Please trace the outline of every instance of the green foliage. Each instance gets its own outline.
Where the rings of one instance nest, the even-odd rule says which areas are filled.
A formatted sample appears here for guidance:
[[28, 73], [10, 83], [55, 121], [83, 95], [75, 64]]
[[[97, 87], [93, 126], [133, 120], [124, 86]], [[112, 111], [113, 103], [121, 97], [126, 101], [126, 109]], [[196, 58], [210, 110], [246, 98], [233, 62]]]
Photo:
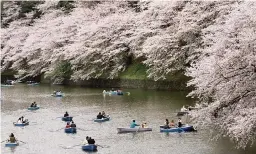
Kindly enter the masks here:
[[72, 11], [72, 9], [76, 6], [73, 5], [74, 1], [72, 0], [70, 1], [59, 1], [57, 5], [57, 8], [61, 8], [64, 12], [68, 13]]
[[145, 65], [141, 63], [136, 62], [132, 64], [128, 66], [128, 67], [124, 72], [120, 73], [119, 78], [122, 79], [139, 79], [143, 80], [147, 79], [146, 69], [147, 71], [147, 69]]
[[68, 79], [70, 78], [72, 73], [71, 66], [70, 62], [66, 61], [63, 61], [59, 62], [59, 63], [54, 70], [52, 75], [51, 75], [53, 78], [60, 77], [67, 79]]

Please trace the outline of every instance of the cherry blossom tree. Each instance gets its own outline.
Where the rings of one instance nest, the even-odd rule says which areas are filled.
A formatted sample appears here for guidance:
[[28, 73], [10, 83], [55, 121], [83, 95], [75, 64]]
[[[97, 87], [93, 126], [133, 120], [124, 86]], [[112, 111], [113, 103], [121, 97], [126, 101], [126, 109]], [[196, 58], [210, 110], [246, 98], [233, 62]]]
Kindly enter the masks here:
[[204, 53], [199, 60], [189, 69], [187, 74], [193, 78], [188, 85], [193, 85], [196, 89], [190, 93], [190, 96], [197, 96], [201, 102], [210, 103], [208, 107], [202, 109], [194, 114], [198, 121], [202, 121], [211, 128], [217, 128], [221, 133], [221, 135], [230, 137], [234, 141], [236, 142], [238, 147], [246, 147], [254, 142], [256, 134], [256, 80], [256, 19], [255, 14], [256, 2], [244, 2], [228, 15], [221, 18], [214, 24], [203, 30], [204, 36], [204, 48], [202, 49]]

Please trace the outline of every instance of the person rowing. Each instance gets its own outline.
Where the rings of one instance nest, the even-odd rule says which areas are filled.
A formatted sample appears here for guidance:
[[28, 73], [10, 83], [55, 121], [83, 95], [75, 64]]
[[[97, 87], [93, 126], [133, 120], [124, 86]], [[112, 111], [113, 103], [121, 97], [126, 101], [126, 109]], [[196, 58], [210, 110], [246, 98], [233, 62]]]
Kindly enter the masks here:
[[69, 115], [67, 111], [66, 112], [64, 115], [64, 117], [68, 117]]
[[10, 137], [8, 141], [7, 139], [8, 142], [15, 143], [17, 141], [16, 138], [15, 138], [13, 133], [11, 133], [9, 137]]
[[28, 119], [24, 120], [24, 117], [23, 116], [19, 118], [17, 122], [18, 123], [25, 123], [27, 120]]
[[76, 125], [76, 123], [75, 125], [73, 120], [72, 123], [70, 126], [70, 127], [74, 127], [75, 129]]
[[97, 114], [97, 119], [101, 119], [105, 117], [100, 113], [102, 112], [99, 112], [98, 116]]
[[141, 126], [137, 124], [136, 123], [134, 119], [130, 125], [130, 128], [135, 128], [137, 126]]
[[95, 144], [95, 140], [90, 137], [86, 136], [86, 141], [87, 139], [88, 144]]

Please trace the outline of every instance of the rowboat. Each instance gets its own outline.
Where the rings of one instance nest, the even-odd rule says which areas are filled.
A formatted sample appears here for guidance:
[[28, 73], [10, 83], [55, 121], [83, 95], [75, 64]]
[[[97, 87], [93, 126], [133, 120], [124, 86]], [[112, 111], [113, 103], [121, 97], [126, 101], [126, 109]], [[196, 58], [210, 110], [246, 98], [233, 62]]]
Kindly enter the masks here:
[[175, 127], [166, 129], [164, 128], [160, 128], [160, 132], [190, 132], [195, 131], [194, 127], [193, 126], [185, 125], [187, 126], [179, 127]]
[[177, 116], [182, 116], [190, 113], [187, 111], [179, 111], [177, 114]]
[[10, 143], [12, 142], [9, 142], [5, 143], [6, 148], [7, 147], [11, 147], [18, 146], [20, 144], [18, 142]]
[[9, 85], [1, 84], [1, 87], [13, 87], [15, 85]]
[[94, 122], [103, 122], [111, 120], [110, 119], [110, 117], [105, 117], [107, 118], [98, 119], [94, 119]]
[[55, 94], [51, 94], [51, 96], [56, 97], [63, 97], [65, 95], [61, 94], [57, 94], [59, 95]]
[[73, 117], [68, 116], [66, 117], [62, 117], [62, 121], [72, 121]]
[[76, 127], [69, 127], [71, 128], [66, 128], [64, 129], [65, 133], [76, 133], [76, 129], [77, 131]]
[[36, 110], [40, 108], [40, 106], [35, 106], [37, 107], [28, 107], [28, 110]]
[[39, 83], [29, 83], [26, 85], [32, 86], [39, 85]]
[[141, 132], [148, 131], [152, 131], [152, 128], [142, 128], [138, 127], [140, 128], [117, 128], [118, 133], [122, 133], [135, 132]]
[[29, 123], [27, 119], [26, 118], [25, 123], [21, 123], [13, 122], [14, 126], [24, 126], [29, 125]]
[[103, 90], [103, 94], [106, 95], [106, 94], [109, 95], [124, 95], [126, 92], [128, 96], [129, 94], [130, 96], [130, 92], [114, 91], [109, 91]]
[[82, 150], [87, 151], [97, 151], [97, 145], [91, 144], [86, 144], [88, 145], [83, 145], [82, 148]]

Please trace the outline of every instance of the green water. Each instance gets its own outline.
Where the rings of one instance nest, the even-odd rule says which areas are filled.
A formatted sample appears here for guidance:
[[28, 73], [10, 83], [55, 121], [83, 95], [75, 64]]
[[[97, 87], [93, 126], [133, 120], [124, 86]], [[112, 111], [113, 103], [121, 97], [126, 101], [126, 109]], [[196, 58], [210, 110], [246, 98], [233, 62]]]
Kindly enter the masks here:
[[[126, 89], [123, 91], [128, 91], [132, 94], [121, 96], [107, 96], [102, 95], [103, 89], [92, 89], [77, 87], [55, 86], [44, 85], [34, 86], [30, 86], [23, 84], [19, 84], [12, 87], [5, 87], [1, 88], [1, 133], [2, 141], [6, 139], [12, 131], [18, 139], [25, 142], [14, 148], [4, 147], [4, 143], [1, 144], [1, 153], [32, 154], [56, 154], [73, 153], [80, 154], [87, 153], [81, 150], [81, 144], [86, 136], [90, 136], [96, 140], [96, 144], [99, 144], [97, 153], [102, 154], [162, 154], [252, 154], [256, 153], [256, 147], [240, 150], [235, 149], [233, 144], [226, 139], [222, 139], [217, 142], [213, 142], [209, 141], [209, 130], [201, 130], [196, 133], [170, 133], [168, 134], [159, 132], [159, 125], [163, 125], [165, 118], [177, 120], [176, 113], [183, 105], [189, 104], [193, 105], [193, 100], [186, 97], [186, 92], [165, 91]], [[137, 123], [147, 122], [149, 127], [152, 127], [153, 131], [149, 132], [117, 134], [117, 127], [128, 127], [132, 119], [136, 119]], [[74, 122], [76, 123], [78, 130], [76, 134], [65, 134], [63, 129], [66, 122], [62, 122], [59, 117], [63, 116], [65, 110], [74, 116]], [[93, 120], [99, 111], [104, 111], [111, 116], [111, 120], [104, 123], [95, 123]], [[13, 127], [13, 122], [17, 120], [22, 115], [30, 121], [30, 125], [23, 128]], [[56, 98], [49, 95], [54, 91], [60, 89], [66, 94], [63, 98]], [[41, 108], [36, 111], [28, 111], [27, 108], [35, 100]], [[183, 118], [183, 121], [187, 120]]]

